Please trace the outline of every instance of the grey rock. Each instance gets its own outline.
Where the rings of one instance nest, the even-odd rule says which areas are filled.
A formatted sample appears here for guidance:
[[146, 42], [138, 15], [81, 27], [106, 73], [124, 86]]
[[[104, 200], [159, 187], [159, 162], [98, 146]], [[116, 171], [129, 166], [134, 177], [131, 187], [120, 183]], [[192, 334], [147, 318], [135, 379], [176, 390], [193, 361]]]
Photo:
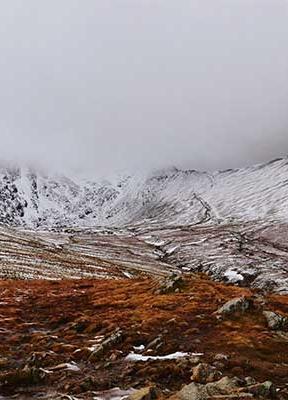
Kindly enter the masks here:
[[263, 314], [265, 317], [269, 328], [273, 330], [283, 330], [288, 328], [288, 318], [274, 312], [270, 311], [263, 311]]
[[245, 381], [248, 386], [255, 385], [257, 383], [255, 379], [249, 376], [247, 377], [245, 377]]
[[221, 315], [232, 315], [238, 313], [244, 313], [252, 309], [253, 307], [253, 303], [252, 299], [242, 296], [244, 297], [235, 298], [227, 302], [216, 311], [216, 314]]
[[198, 383], [203, 383], [213, 382], [220, 379], [222, 375], [223, 374], [214, 367], [208, 364], [204, 363], [201, 363], [192, 369], [192, 375], [191, 380]]
[[183, 387], [181, 391], [177, 393], [176, 397], [181, 400], [205, 400], [209, 399], [213, 396], [229, 395], [236, 391], [240, 386], [239, 380], [236, 378], [232, 378], [224, 377], [217, 382], [209, 383], [205, 385], [194, 383], [194, 382], [190, 384]]
[[153, 400], [157, 398], [157, 392], [155, 388], [156, 387], [145, 387], [136, 391], [128, 396], [127, 400]]
[[101, 357], [104, 353], [114, 345], [120, 343], [123, 337], [123, 333], [121, 329], [117, 328], [111, 335], [100, 344], [99, 345], [91, 354], [88, 359], [91, 361], [96, 360]]
[[160, 294], [177, 293], [181, 292], [185, 284], [183, 277], [181, 275], [173, 274], [172, 275], [165, 279], [162, 283], [160, 287], [155, 293]]
[[275, 397], [276, 393], [276, 389], [272, 382], [270, 381], [264, 381], [266, 382], [256, 384], [251, 386], [249, 386], [244, 390], [256, 396], [260, 396], [262, 398], [272, 399]]
[[228, 356], [224, 354], [219, 353], [215, 355], [214, 360], [217, 361], [226, 361], [228, 360]]

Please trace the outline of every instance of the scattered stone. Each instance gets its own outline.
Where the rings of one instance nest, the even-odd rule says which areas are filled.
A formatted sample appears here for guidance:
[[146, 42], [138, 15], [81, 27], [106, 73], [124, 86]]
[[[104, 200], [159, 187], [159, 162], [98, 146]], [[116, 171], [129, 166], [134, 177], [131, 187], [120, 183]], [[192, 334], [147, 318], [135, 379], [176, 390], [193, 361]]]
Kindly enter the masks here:
[[244, 296], [243, 297], [235, 298], [227, 302], [216, 311], [216, 314], [221, 315], [231, 315], [239, 313], [244, 313], [252, 309], [253, 307], [253, 302], [251, 298], [248, 298]]
[[163, 337], [161, 333], [160, 335], [159, 335], [149, 343], [148, 344], [146, 347], [146, 350], [152, 350], [150, 349], [157, 350], [163, 345]]
[[[209, 281], [208, 289], [201, 280], [198, 294], [195, 283], [184, 277], [187, 287], [182, 295], [153, 296], [152, 290], [155, 286], [155, 280], [143, 280], [144, 289], [140, 278], [134, 289], [138, 297], [131, 292], [133, 283], [116, 283], [113, 298], [106, 281], [107, 288], [93, 281], [96, 289], [88, 293], [77, 282], [49, 283], [51, 294], [47, 302], [41, 303], [43, 286], [37, 283], [37, 290], [42, 289], [38, 299], [25, 281], [16, 292], [13, 285], [8, 286], [7, 292], [2, 295], [3, 302], [12, 297], [12, 292], [15, 298], [11, 304], [11, 314], [4, 315], [0, 331], [2, 343], [0, 363], [0, 391], [15, 399], [23, 394], [29, 399], [46, 394], [46, 390], [57, 393], [50, 397], [54, 400], [62, 393], [80, 399], [92, 399], [98, 391], [107, 391], [107, 396], [111, 394], [111, 388], [120, 387], [124, 392], [152, 385], [161, 388], [161, 399], [165, 399], [188, 382], [193, 372], [193, 386], [199, 399], [259, 399], [265, 397], [272, 400], [274, 395], [274, 387], [263, 381], [271, 379], [277, 387], [276, 400], [285, 400], [285, 386], [287, 379], [287, 356], [288, 330], [268, 330], [262, 310], [279, 310], [281, 318], [288, 315], [285, 311], [287, 299], [279, 297], [269, 300], [264, 308], [259, 308], [253, 296], [253, 311], [228, 319], [222, 323], [211, 317], [212, 312], [225, 303], [222, 296], [232, 299], [248, 293], [246, 289], [220, 286]], [[88, 315], [92, 325], [98, 327], [90, 331], [90, 326], [80, 333], [74, 329], [75, 322], [84, 321], [83, 315]], [[230, 388], [223, 375], [243, 377], [236, 388]], [[131, 349], [140, 359], [140, 363], [124, 361]], [[62, 317], [69, 322], [59, 327], [53, 323]], [[189, 299], [189, 289], [197, 294], [192, 304]], [[70, 297], [80, 295], [76, 307]], [[123, 332], [116, 328], [115, 321], [120, 321]], [[203, 351], [203, 356], [185, 352], [194, 351]], [[96, 350], [95, 361], [90, 362], [89, 357]], [[36, 315], [32, 314], [35, 304], [39, 304]], [[21, 313], [23, 305], [27, 306], [28, 313]], [[64, 309], [55, 307], [62, 302], [66, 305]], [[250, 374], [259, 381], [246, 377]], [[177, 355], [169, 353], [177, 349]], [[158, 346], [162, 346], [160, 351], [155, 350]], [[107, 292], [113, 300], [107, 299]], [[149, 349], [146, 354], [147, 342]]]
[[[195, 400], [222, 399], [237, 399], [264, 398], [271, 399], [275, 398], [276, 390], [272, 382], [268, 381], [247, 386], [243, 386], [243, 382], [237, 378], [232, 378], [224, 377], [216, 382], [204, 384], [194, 382], [189, 385], [184, 386], [181, 391], [171, 398], [171, 400]], [[253, 381], [252, 378], [246, 378], [246, 383]]]
[[140, 389], [133, 393], [128, 396], [127, 400], [153, 400], [157, 398], [157, 392], [155, 388], [150, 386], [151, 387], [147, 387]]
[[[240, 381], [236, 378], [232, 378], [224, 377], [216, 382], [211, 383], [207, 383], [206, 385], [196, 383], [192, 383], [183, 387], [181, 391], [171, 398], [176, 400], [207, 400], [213, 398], [213, 396], [230, 395], [235, 393], [235, 398], [239, 398], [240, 393], [236, 393], [240, 386]], [[253, 397], [249, 393], [248, 396]], [[241, 395], [241, 396], [245, 393], [242, 393]]]
[[193, 374], [191, 378], [194, 382], [201, 383], [205, 383], [212, 382], [216, 381], [220, 379], [222, 375], [222, 373], [216, 369], [216, 368], [205, 363], [201, 363], [192, 369]]
[[111, 335], [95, 348], [95, 349], [90, 355], [88, 359], [91, 361], [94, 361], [98, 359], [109, 349], [114, 345], [119, 343], [122, 341], [123, 337], [123, 333], [121, 329], [117, 328]]
[[215, 361], [226, 361], [228, 360], [228, 356], [224, 354], [218, 353], [220, 354], [216, 354], [214, 358]]
[[255, 379], [249, 376], [250, 377], [245, 377], [245, 381], [247, 385], [248, 386], [255, 385], [257, 383]]
[[267, 323], [269, 328], [273, 330], [284, 330], [288, 328], [288, 318], [274, 312], [270, 311], [263, 311], [263, 314], [266, 319]]
[[164, 294], [173, 293], [178, 293], [182, 291], [185, 285], [185, 281], [181, 275], [173, 274], [167, 278], [162, 282], [161, 287], [157, 289], [156, 294]]
[[[276, 389], [272, 382], [270, 381], [265, 381], [267, 382], [259, 383], [244, 388], [243, 391], [246, 391], [256, 396], [259, 396], [265, 398], [272, 399], [275, 397], [276, 393]], [[238, 391], [241, 392], [242, 388]]]

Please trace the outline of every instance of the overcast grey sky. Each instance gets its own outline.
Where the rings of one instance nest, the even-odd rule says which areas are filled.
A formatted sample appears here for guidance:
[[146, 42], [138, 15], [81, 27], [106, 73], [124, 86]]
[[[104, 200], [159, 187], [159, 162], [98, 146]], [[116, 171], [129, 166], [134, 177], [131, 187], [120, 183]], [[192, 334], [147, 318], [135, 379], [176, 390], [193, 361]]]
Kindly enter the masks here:
[[104, 173], [126, 168], [150, 168], [176, 165], [180, 167], [206, 169], [223, 168], [244, 165], [288, 154], [288, 0], [25, 0], [0, 0], [0, 159], [33, 163], [59, 170], [87, 170]]

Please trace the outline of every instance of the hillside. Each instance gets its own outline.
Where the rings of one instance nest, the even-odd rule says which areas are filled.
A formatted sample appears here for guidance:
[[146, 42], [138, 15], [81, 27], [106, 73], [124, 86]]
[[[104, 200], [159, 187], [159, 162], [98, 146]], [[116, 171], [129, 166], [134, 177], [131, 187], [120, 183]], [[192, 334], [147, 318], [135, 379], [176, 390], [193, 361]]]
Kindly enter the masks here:
[[[1, 321], [0, 389], [5, 399], [74, 400], [123, 399], [130, 395], [129, 400], [138, 399], [169, 398], [181, 389], [202, 392], [209, 389], [210, 396], [176, 394], [181, 400], [236, 399], [276, 399], [283, 400], [288, 398], [287, 387], [288, 359], [287, 350], [288, 309], [287, 296], [264, 296], [257, 292], [213, 282], [203, 276], [188, 275], [182, 280], [176, 280], [171, 287], [169, 281], [145, 279], [130, 280], [64, 280], [60, 282], [40, 281], [0, 281], [1, 301], [0, 312], [6, 316]], [[135, 390], [154, 386], [157, 394], [142, 398]], [[283, 318], [283, 323], [271, 325], [271, 315], [275, 320], [275, 314]], [[221, 389], [217, 389], [219, 378], [222, 383]], [[226, 302], [233, 300], [234, 308]]]
[[241, 169], [207, 173], [188, 170], [184, 171], [173, 168], [169, 170], [158, 171], [145, 176], [140, 175], [115, 177], [109, 181], [93, 181], [61, 176], [50, 176], [24, 168], [0, 168], [0, 222], [4, 224], [42, 229], [58, 229], [66, 227], [82, 227], [140, 225], [138, 224], [168, 226], [197, 224], [206, 222], [221, 223], [258, 220], [288, 222], [288, 159], [279, 159], [269, 163]]
[[138, 176], [114, 179], [110, 182], [73, 181], [65, 177], [51, 177], [19, 168], [1, 169], [0, 214], [2, 226], [0, 232], [0, 278], [26, 279], [105, 278], [136, 277], [140, 275], [165, 276], [175, 272], [204, 272], [217, 280], [284, 294], [288, 292], [288, 212], [288, 164], [286, 158], [269, 163], [249, 168], [207, 174], [193, 171], [180, 171], [175, 169], [155, 173], [146, 178]]
[[0, 275], [1, 311], [0, 399], [38, 400], [162, 400], [287, 399], [288, 283], [288, 161], [284, 159], [246, 169], [209, 173], [172, 169], [153, 173], [148, 176], [129, 176], [96, 182], [42, 174], [19, 168], [2, 168], [0, 179]]

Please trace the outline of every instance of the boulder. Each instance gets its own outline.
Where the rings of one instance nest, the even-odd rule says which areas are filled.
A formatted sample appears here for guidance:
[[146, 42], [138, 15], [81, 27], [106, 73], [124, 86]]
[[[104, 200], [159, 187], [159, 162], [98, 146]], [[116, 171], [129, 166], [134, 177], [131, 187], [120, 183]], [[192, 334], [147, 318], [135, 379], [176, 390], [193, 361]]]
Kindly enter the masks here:
[[216, 381], [220, 379], [222, 375], [222, 373], [216, 369], [216, 368], [205, 363], [201, 363], [192, 369], [193, 375], [192, 373], [191, 380], [198, 383], [205, 383], [212, 382]]
[[270, 311], [263, 311], [263, 314], [266, 319], [268, 327], [273, 330], [284, 330], [288, 328], [288, 318], [274, 312]]
[[182, 276], [176, 274], [172, 274], [172, 275], [165, 279], [161, 284], [160, 288], [157, 289], [156, 294], [164, 294], [181, 292], [184, 286], [185, 286], [185, 282]]
[[244, 388], [239, 390], [239, 392], [244, 391], [249, 393], [253, 395], [254, 396], [264, 398], [271, 399], [275, 398], [276, 393], [276, 389], [272, 382], [270, 381], [266, 381], [262, 383], [257, 383]]
[[157, 398], [157, 392], [155, 388], [150, 386], [149, 387], [145, 387], [136, 391], [128, 396], [127, 400], [153, 400]]
[[253, 307], [253, 302], [251, 298], [248, 298], [244, 296], [242, 297], [235, 298], [227, 302], [216, 311], [216, 314], [225, 316], [240, 313], [244, 313], [252, 309]]
[[[271, 399], [275, 398], [276, 392], [275, 386], [269, 381], [262, 383], [258, 383], [246, 386], [245, 383], [237, 378], [222, 377], [224, 378], [212, 383], [202, 384], [194, 382], [185, 386], [175, 395], [170, 398], [172, 400], [210, 400], [215, 398], [224, 400], [229, 399], [240, 399], [244, 400], [254, 398], [263, 398]], [[252, 381], [252, 377], [251, 379], [248, 381]]]
[[192, 383], [183, 387], [173, 398], [175, 400], [206, 400], [211, 399], [215, 396], [229, 396], [231, 395], [236, 397], [234, 398], [243, 398], [245, 393], [235, 393], [240, 386], [239, 380], [236, 378], [232, 378], [224, 377], [216, 382], [206, 384], [206, 385], [196, 383]]

